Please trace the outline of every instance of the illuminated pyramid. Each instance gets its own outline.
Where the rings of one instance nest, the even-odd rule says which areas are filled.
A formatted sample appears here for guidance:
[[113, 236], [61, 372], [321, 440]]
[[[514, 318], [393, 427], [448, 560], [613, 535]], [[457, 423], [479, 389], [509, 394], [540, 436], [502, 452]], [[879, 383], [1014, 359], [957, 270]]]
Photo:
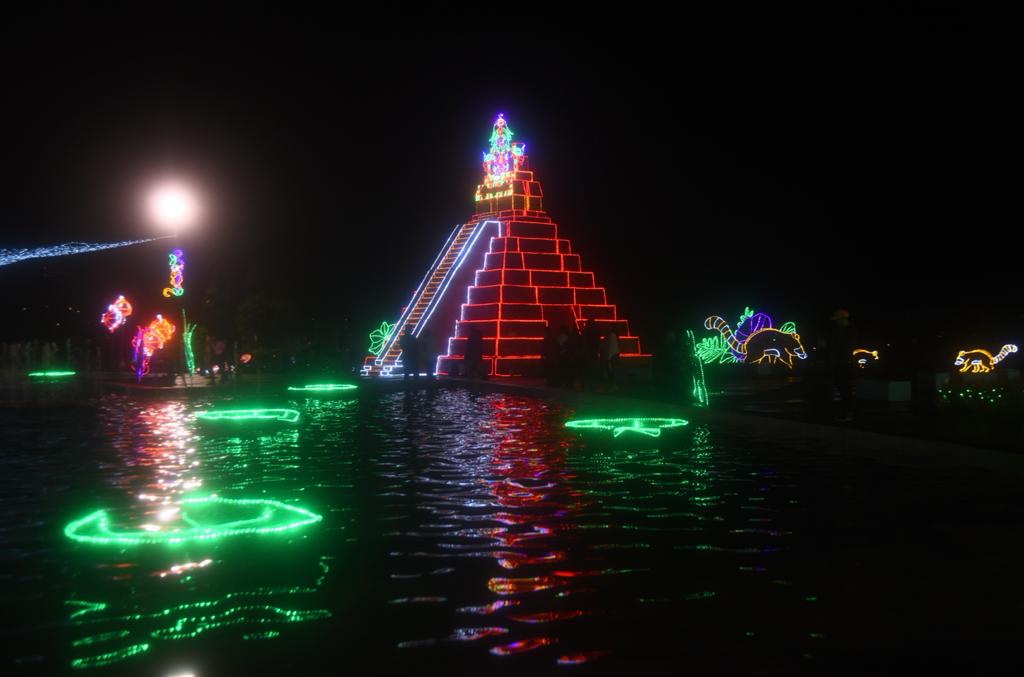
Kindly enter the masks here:
[[[572, 251], [569, 240], [559, 237], [557, 225], [543, 212], [541, 186], [529, 169], [524, 144], [512, 141], [512, 132], [501, 115], [494, 123], [489, 152], [484, 155], [484, 179], [475, 192], [476, 211], [470, 221], [455, 228], [411, 299], [378, 356], [368, 358], [363, 373], [388, 373], [402, 365], [398, 338], [405, 329], [420, 337], [427, 326], [435, 337], [449, 337], [437, 362], [439, 374], [459, 373], [471, 328], [476, 328], [483, 337], [484, 358], [492, 375], [540, 374], [542, 345], [546, 326], [582, 329], [584, 321], [594, 321], [601, 336], [613, 330], [618, 337], [622, 367], [647, 365], [650, 355], [642, 354], [638, 337], [631, 335], [627, 321], [619, 317], [615, 306], [608, 303], [604, 287], [597, 286], [593, 272], [582, 270], [580, 256]], [[465, 298], [447, 291], [467, 289]]]

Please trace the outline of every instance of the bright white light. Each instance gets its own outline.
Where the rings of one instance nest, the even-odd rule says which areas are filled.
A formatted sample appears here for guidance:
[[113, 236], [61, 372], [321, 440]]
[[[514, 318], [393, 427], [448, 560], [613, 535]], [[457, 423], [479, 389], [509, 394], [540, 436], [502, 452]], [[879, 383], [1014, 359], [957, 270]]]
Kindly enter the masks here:
[[147, 210], [150, 217], [157, 226], [175, 229], [190, 226], [197, 220], [200, 210], [198, 200], [193, 190], [184, 184], [172, 181], [158, 185], [150, 193], [147, 200]]
[[162, 521], [168, 521], [176, 516], [179, 511], [179, 509], [175, 507], [162, 510], [158, 513], [158, 519]]

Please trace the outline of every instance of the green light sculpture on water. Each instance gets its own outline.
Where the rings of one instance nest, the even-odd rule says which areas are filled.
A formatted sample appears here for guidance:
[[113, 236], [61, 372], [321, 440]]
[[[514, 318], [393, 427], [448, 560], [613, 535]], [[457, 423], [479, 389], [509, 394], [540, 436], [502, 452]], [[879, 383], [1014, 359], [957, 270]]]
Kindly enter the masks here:
[[219, 421], [277, 421], [295, 423], [299, 417], [299, 412], [292, 409], [241, 409], [237, 410], [213, 410], [200, 412], [196, 414], [197, 419], [208, 422]]
[[[78, 542], [99, 545], [114, 545], [118, 546], [172, 544], [207, 541], [242, 535], [261, 535], [285, 532], [321, 521], [322, 516], [300, 508], [269, 499], [228, 499], [213, 495], [206, 497], [186, 498], [181, 501], [181, 520], [187, 524], [187, 528], [171, 528], [167, 530], [145, 530], [115, 531], [106, 512], [101, 509], [67, 525], [64, 532], [67, 537]], [[240, 519], [213, 521], [203, 515], [211, 507], [239, 507], [250, 513]]]
[[309, 392], [339, 392], [355, 390], [357, 386], [353, 384], [312, 384], [303, 386], [289, 386], [288, 391]]
[[626, 432], [660, 438], [662, 430], [680, 428], [689, 424], [687, 420], [675, 418], [641, 418], [607, 418], [570, 420], [565, 423], [565, 427], [576, 430], [598, 430], [611, 431], [614, 437], [618, 437]]
[[76, 375], [77, 371], [37, 371], [33, 372], [29, 372], [27, 376], [35, 378], [50, 378], [70, 376]]

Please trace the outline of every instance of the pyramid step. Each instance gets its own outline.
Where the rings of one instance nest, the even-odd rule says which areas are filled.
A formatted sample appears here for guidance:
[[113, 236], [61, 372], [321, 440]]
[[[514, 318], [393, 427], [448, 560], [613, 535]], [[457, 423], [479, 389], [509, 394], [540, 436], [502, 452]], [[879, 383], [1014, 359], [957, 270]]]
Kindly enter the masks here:
[[560, 271], [538, 270], [529, 270], [530, 280], [530, 284], [543, 287], [566, 287], [570, 286], [570, 273]]
[[500, 309], [500, 318], [504, 320], [543, 320], [543, 307], [537, 304], [527, 303], [502, 303]]
[[579, 305], [578, 310], [580, 318], [590, 320], [616, 320], [616, 310], [614, 305]]
[[558, 253], [558, 240], [551, 238], [517, 238], [517, 250], [524, 253], [553, 254]]
[[592, 272], [569, 272], [569, 284], [574, 287], [595, 287], [594, 275]]
[[549, 305], [543, 307], [543, 316], [546, 323], [550, 327], [555, 331], [559, 331], [563, 328], [570, 329], [576, 325], [577, 319], [574, 309], [571, 305]]
[[569, 287], [539, 287], [537, 291], [538, 302], [545, 304], [556, 304], [573, 305], [575, 301], [574, 289]]
[[620, 337], [625, 337], [630, 336], [628, 324], [625, 320], [593, 320], [595, 326], [599, 334], [603, 336], [609, 331], [614, 331]]
[[542, 350], [543, 338], [503, 338], [498, 339], [494, 355], [502, 357], [516, 357], [520, 358], [529, 357], [540, 357]]
[[497, 336], [498, 328], [498, 320], [470, 322], [461, 320], [456, 320], [455, 335], [451, 338], [467, 338], [472, 330], [475, 329], [484, 337], [492, 337]]
[[543, 307], [537, 304], [513, 303], [490, 303], [475, 305], [462, 305], [462, 320], [496, 320], [500, 318], [507, 320], [543, 320]]
[[575, 305], [604, 306], [607, 304], [606, 296], [604, 288], [596, 287], [590, 288], [580, 288], [574, 289], [574, 301]]
[[507, 235], [514, 237], [532, 238], [543, 239], [554, 239], [557, 235], [557, 226], [552, 223], [533, 223], [522, 221], [512, 221], [507, 226]]
[[479, 321], [475, 322], [457, 321], [454, 338], [464, 339], [468, 337], [471, 331], [476, 330], [485, 338], [497, 337], [506, 338], [543, 338], [548, 324], [543, 320], [528, 321], [494, 320], [492, 321]]
[[618, 344], [619, 342], [619, 352], [627, 354], [631, 353], [635, 354], [640, 352], [640, 342], [638, 337], [619, 337]]
[[[468, 341], [466, 338], [453, 338], [449, 340], [447, 348], [449, 355], [459, 355], [461, 356], [465, 354]], [[484, 337], [482, 341], [484, 355], [493, 355], [497, 339]]]
[[560, 271], [562, 268], [562, 256], [556, 253], [523, 253], [523, 267], [532, 270], [541, 270]]
[[[469, 303], [491, 303], [500, 301], [518, 303], [538, 303], [538, 292], [545, 291], [532, 286], [510, 285], [495, 285], [483, 287], [471, 286], [468, 291]], [[571, 290], [569, 290], [568, 303], [572, 302]]]

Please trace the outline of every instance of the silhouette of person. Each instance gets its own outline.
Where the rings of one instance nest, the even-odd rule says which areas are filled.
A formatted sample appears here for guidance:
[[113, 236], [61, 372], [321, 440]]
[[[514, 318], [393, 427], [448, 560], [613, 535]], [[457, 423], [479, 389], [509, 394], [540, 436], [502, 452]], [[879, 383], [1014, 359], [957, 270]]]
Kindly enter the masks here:
[[212, 341], [212, 348], [214, 359], [213, 364], [216, 366], [219, 373], [219, 382], [224, 383], [228, 377], [228, 366], [226, 352], [226, 340], [218, 338]]
[[418, 339], [418, 351], [422, 362], [426, 371], [427, 379], [436, 379], [436, 366], [438, 351], [437, 343], [436, 339], [429, 328], [426, 327]]
[[[176, 387], [178, 375], [184, 373], [184, 358], [183, 345], [181, 340], [173, 340], [169, 344], [165, 345], [164, 354], [166, 369], [171, 378], [171, 385]], [[183, 375], [182, 382], [183, 385], [188, 386], [187, 379]]]
[[[854, 332], [851, 326], [849, 312], [841, 307], [831, 315], [832, 323], [826, 343], [827, 366], [831, 384], [838, 390], [841, 406], [841, 415], [837, 420], [844, 422], [852, 421], [854, 416], [853, 395], [853, 386], [854, 376], [852, 354], [855, 344]], [[831, 398], [831, 387], [829, 387], [829, 398]]]
[[417, 343], [415, 338], [407, 328], [400, 337], [399, 342], [402, 353], [401, 357], [403, 365], [403, 380], [407, 380], [411, 374], [415, 381], [418, 377], [418, 357]]
[[681, 371], [680, 348], [680, 341], [675, 329], [670, 328], [664, 335], [661, 347], [655, 357], [655, 369], [653, 374], [658, 385], [668, 394], [674, 394], [680, 383], [679, 375]]

